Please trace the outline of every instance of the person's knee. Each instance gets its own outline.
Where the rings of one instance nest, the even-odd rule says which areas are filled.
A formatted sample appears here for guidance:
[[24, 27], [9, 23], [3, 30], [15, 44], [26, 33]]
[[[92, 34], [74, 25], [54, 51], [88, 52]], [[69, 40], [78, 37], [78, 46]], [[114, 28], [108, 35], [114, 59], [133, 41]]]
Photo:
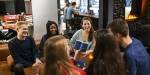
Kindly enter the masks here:
[[22, 71], [24, 68], [23, 64], [18, 63], [20, 64], [15, 64], [14, 66], [14, 70], [17, 71]]

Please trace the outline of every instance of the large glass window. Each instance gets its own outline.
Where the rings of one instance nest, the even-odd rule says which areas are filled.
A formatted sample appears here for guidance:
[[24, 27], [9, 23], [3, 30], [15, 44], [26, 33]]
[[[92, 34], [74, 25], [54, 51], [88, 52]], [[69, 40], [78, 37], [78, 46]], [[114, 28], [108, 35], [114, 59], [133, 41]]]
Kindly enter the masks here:
[[126, 0], [125, 5], [125, 19], [128, 19], [129, 13], [130, 15], [131, 8], [132, 0]]
[[90, 1], [89, 6], [89, 10], [93, 10], [92, 11], [94, 15], [98, 15], [99, 5], [99, 0], [90, 0], [89, 3]]
[[[99, 5], [99, 0], [68, 0], [66, 1], [70, 3], [72, 2], [76, 2], [76, 6], [78, 10], [79, 8], [79, 12], [83, 14], [88, 13], [92, 13], [94, 15], [98, 15]], [[60, 9], [61, 9], [65, 6], [65, 2], [66, 0], [60, 0]]]
[[80, 13], [87, 13], [88, 11], [88, 0], [81, 0], [80, 3], [81, 1], [80, 6]]

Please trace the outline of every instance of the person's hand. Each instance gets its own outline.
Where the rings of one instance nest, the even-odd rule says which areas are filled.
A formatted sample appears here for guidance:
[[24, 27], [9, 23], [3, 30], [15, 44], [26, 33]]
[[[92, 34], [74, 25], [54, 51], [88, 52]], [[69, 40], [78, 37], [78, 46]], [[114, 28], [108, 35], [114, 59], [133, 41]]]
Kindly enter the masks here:
[[32, 66], [35, 67], [37, 67], [43, 63], [37, 58], [35, 62]]
[[35, 72], [37, 75], [40, 71], [40, 68], [42, 64], [42, 62], [37, 58], [35, 62], [32, 66], [35, 70]]
[[86, 52], [87, 56], [88, 54], [93, 52], [93, 50], [87, 50]]
[[75, 54], [73, 59], [76, 60], [77, 59], [77, 55], [79, 52], [79, 50], [75, 50]]
[[88, 51], [84, 52], [84, 56], [82, 57], [85, 57], [89, 55], [89, 54], [93, 52], [93, 50], [86, 50]]

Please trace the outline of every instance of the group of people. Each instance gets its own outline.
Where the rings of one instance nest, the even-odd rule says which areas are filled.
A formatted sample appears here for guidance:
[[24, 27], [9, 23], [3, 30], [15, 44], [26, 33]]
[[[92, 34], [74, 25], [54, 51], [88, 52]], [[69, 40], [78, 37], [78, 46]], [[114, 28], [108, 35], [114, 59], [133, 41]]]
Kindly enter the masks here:
[[[39, 50], [37, 49], [34, 41], [33, 38], [29, 37], [28, 34], [27, 22], [23, 21], [21, 21], [16, 24], [17, 36], [11, 40], [8, 44], [10, 52], [14, 60], [13, 66], [15, 74], [16, 75], [24, 75], [24, 73], [23, 69], [27, 67], [34, 67], [39, 68], [39, 66], [43, 65], [41, 69], [39, 70], [42, 70], [42, 75], [150, 75], [150, 57], [146, 50], [142, 44], [138, 39], [129, 36], [129, 29], [128, 25], [126, 21], [122, 19], [116, 19], [111, 22], [107, 27], [106, 29], [100, 29], [96, 31], [95, 32], [93, 28], [91, 19], [88, 17], [84, 17], [82, 20], [81, 26], [82, 28], [75, 33], [72, 37], [71, 39], [68, 39], [64, 36], [59, 34], [59, 31], [57, 25], [54, 21], [48, 21], [46, 25], [47, 33], [42, 37], [40, 45]], [[84, 59], [88, 54], [92, 53], [93, 57], [87, 66], [81, 67], [80, 68], [76, 65], [78, 62], [77, 55], [80, 53]], [[78, 41], [86, 43], [86, 49], [84, 52], [80, 50], [74, 48]], [[73, 58], [69, 58], [72, 57], [70, 52], [73, 51], [74, 53]], [[74, 60], [73, 62], [71, 61]]]

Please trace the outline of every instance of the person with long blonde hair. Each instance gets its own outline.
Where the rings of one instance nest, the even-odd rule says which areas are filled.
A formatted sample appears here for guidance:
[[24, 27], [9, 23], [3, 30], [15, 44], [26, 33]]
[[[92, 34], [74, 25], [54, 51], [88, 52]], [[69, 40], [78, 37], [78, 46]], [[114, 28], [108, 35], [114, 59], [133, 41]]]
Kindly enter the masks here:
[[69, 55], [70, 47], [68, 41], [65, 37], [61, 35], [56, 35], [58, 36], [54, 36], [48, 39], [45, 44], [44, 49], [44, 54], [45, 60], [43, 72], [43, 75], [86, 75], [86, 73], [72, 64], [69, 59]]

